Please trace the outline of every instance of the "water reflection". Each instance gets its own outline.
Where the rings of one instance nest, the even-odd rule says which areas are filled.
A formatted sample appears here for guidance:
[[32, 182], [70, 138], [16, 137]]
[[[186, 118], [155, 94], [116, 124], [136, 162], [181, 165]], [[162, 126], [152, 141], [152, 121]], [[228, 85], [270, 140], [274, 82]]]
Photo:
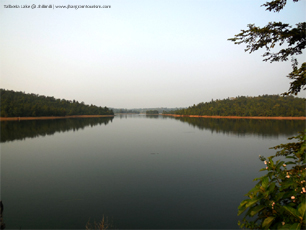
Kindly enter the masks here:
[[155, 119], [157, 119], [161, 117], [158, 115], [152, 115], [146, 114], [146, 118]]
[[2, 217], [3, 214], [3, 209], [4, 211], [3, 207], [3, 204], [1, 200], [0, 203], [0, 229], [5, 229], [5, 224], [3, 220], [3, 215]]
[[116, 118], [124, 119], [131, 118], [136, 118], [134, 117], [141, 118], [162, 118], [164, 117], [159, 115], [155, 114], [157, 115], [143, 114], [116, 114], [116, 116], [115, 114]]
[[[215, 119], [176, 119], [158, 116], [151, 119], [144, 115], [130, 115], [126, 116], [116, 116], [113, 124], [106, 127], [102, 124], [108, 124], [111, 118], [99, 118], [46, 121], [26, 121], [3, 123], [6, 141], [14, 140], [12, 132], [21, 139], [71, 130], [64, 135], [54, 135], [54, 138], [39, 138], [23, 141], [1, 144], [1, 194], [6, 208], [3, 216], [7, 229], [84, 229], [88, 220], [101, 220], [103, 215], [113, 218], [116, 229], [237, 229], [237, 208], [244, 196], [254, 185], [253, 179], [262, 175], [257, 173], [263, 163], [257, 159], [259, 154], [268, 155], [269, 147], [285, 142], [287, 137], [280, 137], [278, 141], [270, 138], [237, 137], [244, 133], [256, 133], [262, 135], [270, 132], [289, 133], [294, 130], [292, 126], [299, 130], [301, 122], [281, 121], [268, 121], [254, 121]], [[72, 129], [79, 130], [87, 126], [101, 124], [91, 129], [87, 128], [83, 131], [72, 133]], [[222, 135], [222, 132], [239, 134], [234, 136]], [[211, 136], [210, 132], [220, 132]]]
[[121, 119], [125, 118], [125, 119], [129, 118], [127, 117], [132, 115], [128, 114], [115, 114], [115, 116], [120, 118]]
[[166, 117], [168, 118], [177, 120], [188, 124], [201, 130], [210, 130], [213, 134], [213, 132], [227, 134], [232, 134], [240, 136], [249, 135], [256, 135], [266, 137], [277, 137], [280, 135], [288, 136], [292, 135], [296, 135], [297, 132], [305, 129], [305, 121], [301, 120], [278, 120], [244, 119], [223, 119], [205, 118], [183, 117]]
[[113, 117], [104, 117], [100, 118], [79, 118], [67, 119], [45, 120], [33, 120], [25, 121], [27, 120], [19, 121], [1, 121], [1, 134], [0, 141], [1, 143], [10, 141], [19, 140], [23, 140], [26, 138], [34, 138], [40, 136], [53, 135], [57, 132], [66, 132], [71, 130], [75, 131], [80, 129], [84, 129], [87, 125], [92, 127], [98, 125], [102, 125], [102, 124], [106, 125], [110, 122], [112, 122]]

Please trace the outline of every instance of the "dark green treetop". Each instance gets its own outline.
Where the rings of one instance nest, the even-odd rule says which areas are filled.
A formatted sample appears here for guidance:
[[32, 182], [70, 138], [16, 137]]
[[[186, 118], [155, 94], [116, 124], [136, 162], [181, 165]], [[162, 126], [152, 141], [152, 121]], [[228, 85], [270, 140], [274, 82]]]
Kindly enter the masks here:
[[93, 105], [87, 105], [83, 102], [79, 103], [79, 102], [75, 100], [71, 101], [63, 99], [56, 99], [53, 97], [46, 96], [35, 94], [27, 94], [23, 92], [17, 92], [10, 90], [0, 89], [0, 106], [1, 110], [0, 117], [26, 117], [49, 116], [56, 116], [79, 115], [114, 115], [113, 111], [106, 107], [100, 107]]
[[235, 98], [219, 100], [203, 103], [203, 102], [185, 109], [178, 110], [165, 112], [166, 114], [189, 115], [197, 115], [220, 116], [265, 116], [269, 117], [274, 116], [280, 116], [284, 117], [288, 116], [293, 117], [298, 117], [305, 116], [305, 106], [304, 99], [295, 97], [291, 95], [286, 97], [282, 97], [278, 95], [261, 95], [263, 96], [251, 97], [239, 96]]

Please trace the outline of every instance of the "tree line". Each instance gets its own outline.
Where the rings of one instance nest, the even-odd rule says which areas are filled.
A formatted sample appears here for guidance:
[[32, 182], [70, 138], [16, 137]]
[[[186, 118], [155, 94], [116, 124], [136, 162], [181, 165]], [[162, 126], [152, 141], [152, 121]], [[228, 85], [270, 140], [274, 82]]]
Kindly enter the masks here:
[[132, 109], [131, 110], [127, 109], [111, 109], [115, 112], [113, 113], [126, 113], [139, 114], [140, 112], [140, 111]]
[[58, 116], [81, 115], [114, 115], [113, 111], [106, 107], [100, 107], [93, 105], [87, 105], [83, 102], [79, 103], [79, 102], [75, 100], [71, 101], [63, 99], [56, 99], [53, 97], [46, 96], [35, 94], [27, 94], [23, 92], [17, 92], [10, 90], [0, 89], [0, 99], [1, 117], [25, 117], [48, 116]]
[[261, 95], [263, 96], [251, 97], [239, 96], [235, 98], [229, 98], [221, 100], [211, 100], [211, 102], [201, 103], [191, 106], [187, 108], [168, 112], [164, 112], [164, 114], [191, 115], [225, 116], [287, 116], [305, 116], [305, 99], [292, 96], [287, 96], [285, 97], [277, 95]]
[[155, 114], [156, 115], [157, 114], [158, 116], [159, 112], [158, 110], [149, 110], [145, 112], [147, 113], [145, 114], [150, 115]]

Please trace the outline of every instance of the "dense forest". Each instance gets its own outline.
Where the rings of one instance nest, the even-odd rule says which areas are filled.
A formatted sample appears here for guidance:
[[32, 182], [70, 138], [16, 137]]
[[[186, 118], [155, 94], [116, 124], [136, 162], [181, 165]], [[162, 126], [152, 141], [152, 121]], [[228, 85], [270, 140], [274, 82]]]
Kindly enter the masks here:
[[230, 98], [203, 103], [203, 102], [188, 108], [172, 111], [162, 112], [165, 114], [190, 115], [202, 115], [229, 116], [305, 116], [305, 99], [292, 96], [288, 96], [284, 97], [277, 95], [262, 95], [264, 96], [251, 97], [239, 96], [235, 98]]
[[0, 99], [1, 117], [25, 117], [48, 116], [56, 116], [79, 115], [114, 115], [113, 111], [105, 107], [100, 107], [92, 105], [85, 105], [84, 102], [79, 103], [79, 102], [74, 100], [70, 101], [63, 99], [56, 99], [53, 97], [43, 96], [36, 94], [27, 94], [23, 92], [17, 92], [10, 90], [0, 89]]
[[112, 111], [113, 109], [114, 113], [128, 113], [126, 114], [130, 113], [135, 114], [139, 114], [140, 112], [140, 111], [132, 109], [131, 110], [127, 109], [117, 109], [113, 108]]
[[157, 110], [150, 110], [146, 111], [146, 114], [151, 115], [155, 114], [153, 115], [158, 115], [159, 113], [159, 111]]

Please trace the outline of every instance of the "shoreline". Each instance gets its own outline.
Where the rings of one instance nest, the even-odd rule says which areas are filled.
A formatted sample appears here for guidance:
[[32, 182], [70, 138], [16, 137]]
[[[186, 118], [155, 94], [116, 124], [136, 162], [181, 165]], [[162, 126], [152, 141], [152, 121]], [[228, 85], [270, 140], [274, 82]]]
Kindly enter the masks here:
[[29, 120], [46, 120], [59, 119], [76, 118], [90, 118], [107, 117], [114, 117], [114, 115], [73, 115], [69, 116], [55, 116], [37, 117], [0, 117], [0, 121], [12, 121]]
[[283, 120], [306, 120], [306, 117], [273, 117], [255, 116], [217, 116], [199, 115], [184, 115], [166, 114], [161, 114], [164, 116], [182, 117], [189, 117], [206, 118], [224, 119], [266, 119]]
[[[218, 116], [198, 115], [186, 115], [166, 114], [145, 114], [148, 115], [160, 115], [165, 116], [182, 117], [186, 117], [205, 118], [226, 119], [265, 119], [284, 120], [306, 120], [306, 117], [274, 117], [254, 116]], [[61, 116], [56, 116], [36, 117], [0, 117], [0, 121], [11, 121], [30, 120], [48, 120], [57, 119], [78, 118], [89, 118], [110, 117], [114, 117], [116, 114], [114, 115], [81, 115]], [[124, 115], [122, 114], [118, 114], [119, 115]]]

